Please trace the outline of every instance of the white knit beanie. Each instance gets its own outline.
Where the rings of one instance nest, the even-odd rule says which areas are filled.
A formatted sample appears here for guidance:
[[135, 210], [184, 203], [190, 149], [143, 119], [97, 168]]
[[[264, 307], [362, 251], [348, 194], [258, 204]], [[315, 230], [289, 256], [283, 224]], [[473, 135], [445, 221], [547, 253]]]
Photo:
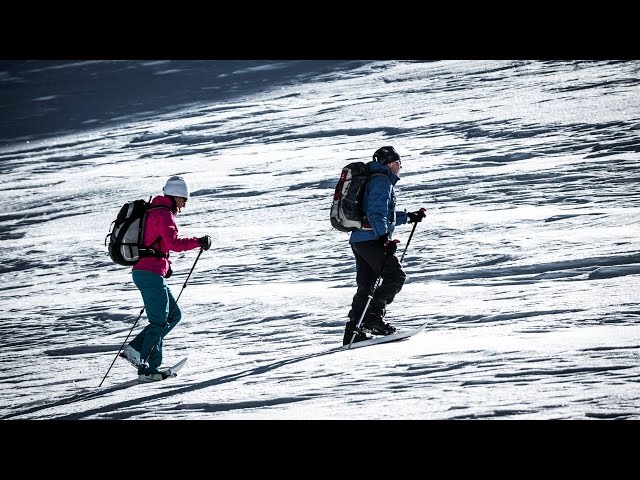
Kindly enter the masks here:
[[168, 179], [163, 189], [163, 193], [166, 195], [180, 197], [188, 199], [189, 197], [189, 189], [187, 184], [185, 180], [180, 176], [173, 176]]

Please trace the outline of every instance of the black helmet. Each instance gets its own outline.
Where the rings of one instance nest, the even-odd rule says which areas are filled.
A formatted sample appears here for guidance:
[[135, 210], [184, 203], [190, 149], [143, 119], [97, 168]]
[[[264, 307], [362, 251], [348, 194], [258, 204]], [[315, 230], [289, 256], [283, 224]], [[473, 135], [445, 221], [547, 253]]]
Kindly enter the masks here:
[[400, 160], [400, 156], [399, 155], [392, 146], [386, 146], [378, 149], [373, 155], [373, 161], [378, 162], [384, 164], [388, 164]]

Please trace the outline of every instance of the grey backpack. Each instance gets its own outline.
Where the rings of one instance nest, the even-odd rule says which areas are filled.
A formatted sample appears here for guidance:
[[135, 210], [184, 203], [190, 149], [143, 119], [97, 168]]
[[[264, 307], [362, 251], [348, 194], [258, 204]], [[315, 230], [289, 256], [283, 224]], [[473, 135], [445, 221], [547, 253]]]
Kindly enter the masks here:
[[166, 257], [168, 254], [163, 254], [151, 248], [153, 245], [146, 247], [142, 246], [142, 241], [144, 237], [144, 228], [148, 211], [157, 208], [169, 208], [164, 206], [154, 206], [148, 201], [141, 199], [125, 203], [121, 208], [116, 218], [111, 224], [110, 230], [105, 239], [105, 246], [108, 246], [108, 252], [110, 257], [115, 263], [125, 266], [132, 266], [142, 257], [147, 256]]
[[340, 231], [346, 232], [350, 232], [362, 229], [366, 221], [366, 216], [362, 208], [364, 192], [367, 184], [371, 177], [375, 175], [387, 176], [381, 173], [371, 173], [366, 163], [362, 162], [354, 162], [347, 165], [343, 168], [339, 179], [336, 185], [330, 211], [330, 219], [332, 227]]

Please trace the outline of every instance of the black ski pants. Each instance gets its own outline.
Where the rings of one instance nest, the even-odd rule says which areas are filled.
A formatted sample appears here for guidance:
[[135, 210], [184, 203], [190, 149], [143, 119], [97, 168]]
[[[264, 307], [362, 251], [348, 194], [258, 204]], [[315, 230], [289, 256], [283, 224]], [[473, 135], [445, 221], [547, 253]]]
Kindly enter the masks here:
[[368, 311], [382, 312], [388, 304], [392, 303], [396, 295], [401, 290], [406, 278], [406, 274], [403, 270], [398, 259], [395, 255], [389, 255], [385, 262], [386, 253], [383, 245], [379, 240], [352, 243], [351, 247], [355, 257], [356, 265], [356, 272], [357, 292], [353, 298], [351, 310], [348, 317], [358, 319], [366, 304], [369, 295], [384, 265], [382, 273], [382, 281], [374, 293]]

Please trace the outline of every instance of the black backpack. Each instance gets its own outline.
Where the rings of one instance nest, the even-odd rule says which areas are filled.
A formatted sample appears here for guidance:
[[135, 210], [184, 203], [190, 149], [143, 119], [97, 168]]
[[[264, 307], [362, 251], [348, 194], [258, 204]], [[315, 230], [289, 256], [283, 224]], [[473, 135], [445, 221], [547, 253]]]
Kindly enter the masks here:
[[161, 208], [169, 208], [165, 206], [154, 206], [150, 203], [151, 198], [147, 201], [141, 199], [125, 203], [121, 208], [116, 218], [111, 224], [110, 230], [105, 239], [105, 246], [108, 246], [108, 253], [111, 259], [117, 264], [125, 266], [132, 266], [142, 257], [148, 256], [165, 257], [169, 255], [158, 252], [150, 247], [145, 247], [141, 244], [144, 237], [144, 229], [146, 221], [147, 212], [152, 209]]
[[362, 209], [364, 192], [368, 181], [372, 176], [379, 175], [389, 178], [382, 173], [371, 173], [366, 163], [362, 162], [354, 162], [343, 167], [340, 177], [336, 185], [330, 211], [330, 218], [331, 224], [335, 229], [345, 232], [350, 232], [362, 229], [366, 221], [366, 216]]

